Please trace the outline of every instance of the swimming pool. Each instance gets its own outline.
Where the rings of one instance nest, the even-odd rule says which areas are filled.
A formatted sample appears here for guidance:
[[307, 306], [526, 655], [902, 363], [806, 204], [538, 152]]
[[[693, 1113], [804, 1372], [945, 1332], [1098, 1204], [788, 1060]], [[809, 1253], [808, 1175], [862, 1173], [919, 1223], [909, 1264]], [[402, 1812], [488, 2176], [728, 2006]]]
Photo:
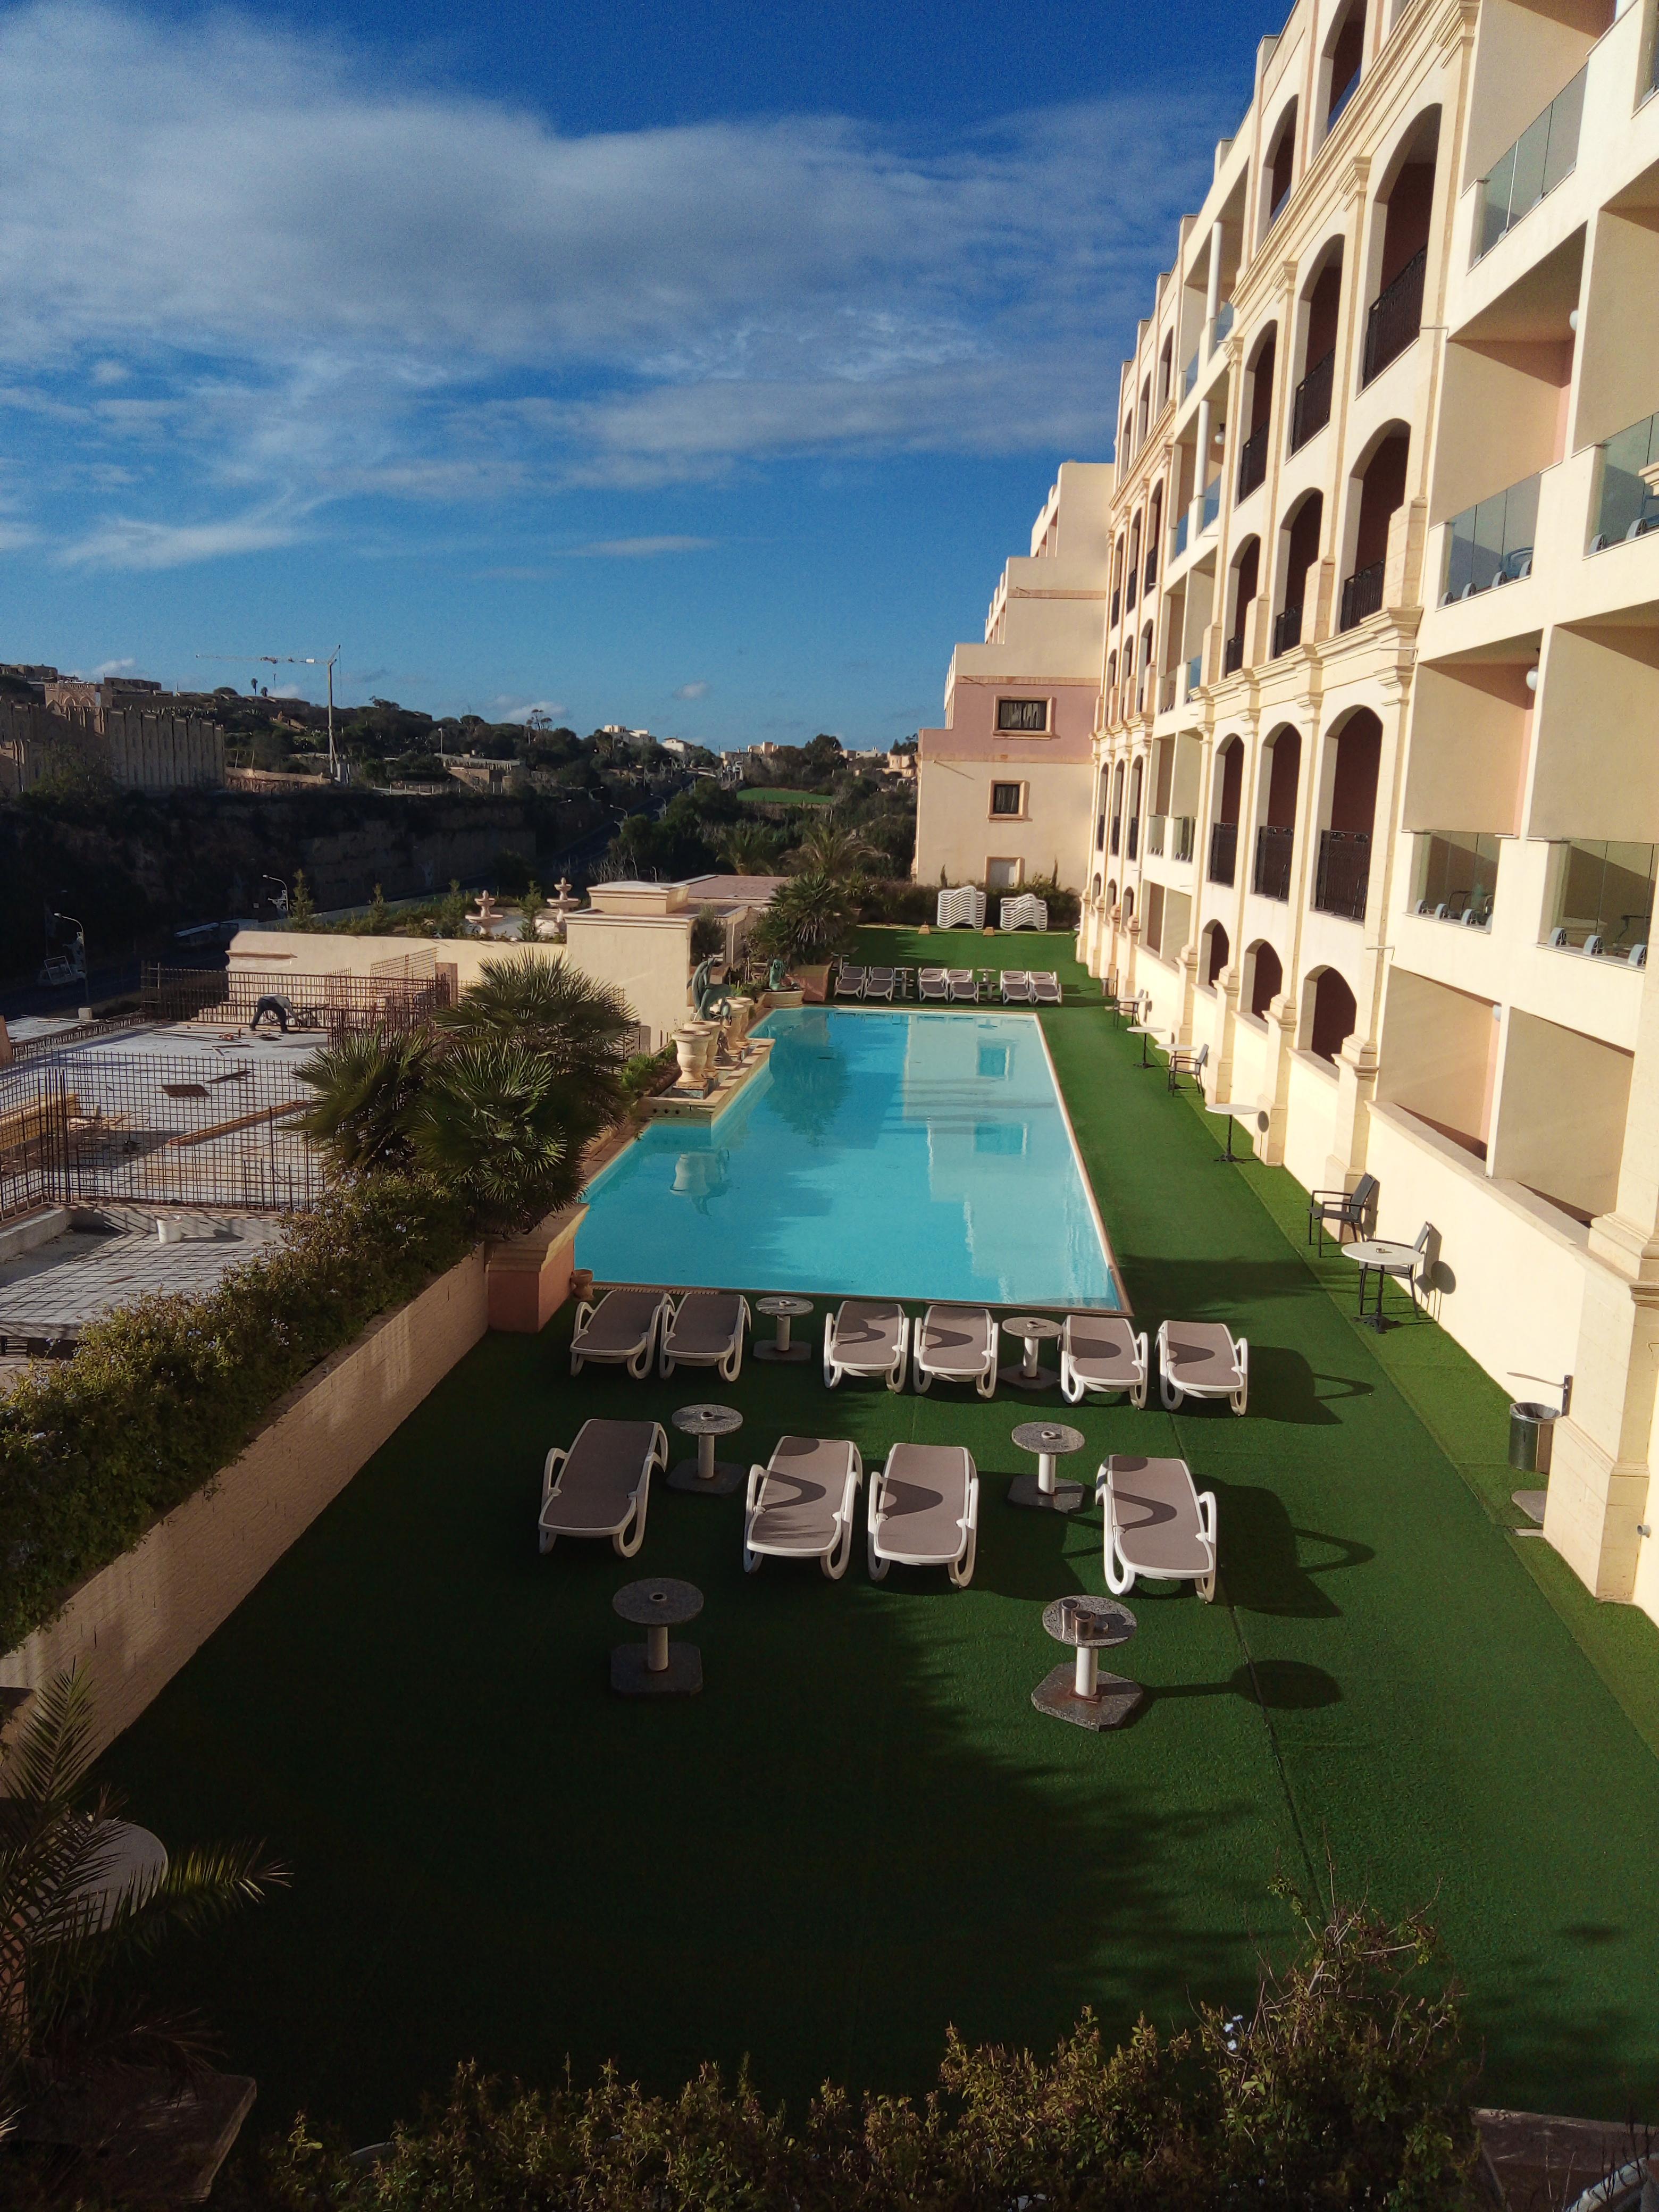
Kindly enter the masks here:
[[591, 1209], [578, 1235], [577, 1260], [601, 1279], [1014, 1304], [1115, 1307], [1120, 1304], [1108, 1255], [1070, 1134], [1036, 1016], [805, 1008], [774, 1012], [761, 1029], [776, 1039], [769, 1066], [709, 1127], [657, 1121], [590, 1186]]

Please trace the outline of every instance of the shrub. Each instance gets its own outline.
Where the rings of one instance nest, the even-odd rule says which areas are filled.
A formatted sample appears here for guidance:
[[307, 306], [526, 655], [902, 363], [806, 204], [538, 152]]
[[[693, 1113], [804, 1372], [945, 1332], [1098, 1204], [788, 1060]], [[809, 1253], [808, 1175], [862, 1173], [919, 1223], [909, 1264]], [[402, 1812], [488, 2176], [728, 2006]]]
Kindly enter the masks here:
[[60, 1367], [33, 1366], [0, 1402], [0, 1650], [53, 1617], [70, 1589], [131, 1547], [154, 1523], [232, 1462], [277, 1399], [329, 1353], [351, 1340], [376, 1313], [404, 1302], [471, 1247], [476, 1232], [463, 1205], [424, 1181], [385, 1176], [341, 1182], [325, 1208], [292, 1219], [278, 1248], [232, 1271], [206, 1296], [154, 1295], [90, 1326], [75, 1357]]

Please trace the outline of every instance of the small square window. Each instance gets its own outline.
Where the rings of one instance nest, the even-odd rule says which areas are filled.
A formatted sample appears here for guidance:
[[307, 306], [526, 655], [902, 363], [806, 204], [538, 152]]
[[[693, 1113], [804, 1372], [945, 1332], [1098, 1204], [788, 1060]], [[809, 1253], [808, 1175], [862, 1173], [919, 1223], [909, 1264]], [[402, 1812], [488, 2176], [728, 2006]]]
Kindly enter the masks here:
[[997, 726], [1000, 731], [1022, 732], [1046, 732], [1048, 726], [1048, 701], [1041, 698], [1000, 698], [997, 703]]
[[991, 812], [994, 817], [1018, 817], [1021, 812], [1022, 786], [1017, 782], [997, 782], [993, 784], [991, 794]]
[[987, 889], [990, 891], [1018, 890], [1022, 864], [1018, 859], [993, 857], [988, 860], [986, 878]]

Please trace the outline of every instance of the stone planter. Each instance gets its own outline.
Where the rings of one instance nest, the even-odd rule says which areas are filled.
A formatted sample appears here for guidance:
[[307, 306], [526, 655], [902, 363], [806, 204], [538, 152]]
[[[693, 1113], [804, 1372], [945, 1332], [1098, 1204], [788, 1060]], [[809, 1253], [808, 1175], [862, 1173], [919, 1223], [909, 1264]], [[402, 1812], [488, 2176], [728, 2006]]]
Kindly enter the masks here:
[[755, 1001], [745, 996], [737, 996], [730, 1001], [730, 1026], [728, 1031], [728, 1042], [733, 1050], [742, 1046], [755, 1019], [757, 1012]]
[[681, 1082], [687, 1085], [700, 1085], [707, 1061], [708, 1039], [696, 1028], [688, 1025], [674, 1032], [672, 1040], [679, 1067]]

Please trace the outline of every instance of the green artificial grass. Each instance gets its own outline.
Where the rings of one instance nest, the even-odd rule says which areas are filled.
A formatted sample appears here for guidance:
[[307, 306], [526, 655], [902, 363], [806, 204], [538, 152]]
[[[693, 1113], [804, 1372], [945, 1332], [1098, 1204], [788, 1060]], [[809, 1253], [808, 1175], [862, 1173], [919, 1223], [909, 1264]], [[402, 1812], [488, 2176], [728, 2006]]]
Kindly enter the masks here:
[[[822, 1386], [817, 1370], [747, 1364], [738, 1383], [568, 1376], [568, 1311], [538, 1339], [490, 1336], [445, 1380], [106, 1759], [134, 1814], [173, 1841], [264, 1833], [296, 1867], [293, 1890], [168, 1966], [180, 1990], [209, 1994], [231, 2061], [259, 2076], [263, 2121], [282, 2127], [296, 2104], [376, 2138], [465, 2055], [530, 2080], [611, 2059], [656, 2088], [747, 2053], [763, 2093], [799, 2103], [822, 2079], [915, 2090], [932, 2080], [948, 2022], [970, 2038], [1048, 2044], [1090, 2003], [1115, 2035], [1141, 2014], [1178, 2023], [1196, 1996], [1241, 2001], [1287, 1926], [1265, 1888], [1275, 1871], [1364, 1891], [1389, 1911], [1431, 1905], [1485, 2052], [1481, 2100], [1616, 2117], [1653, 2102], [1659, 1909], [1651, 1877], [1659, 1766], [1522, 1552], [1461, 1472], [1502, 1458], [1501, 1423], [1425, 1328], [1368, 1338], [1297, 1249], [1267, 1173], [1220, 1165], [1214, 1136], [1103, 1012], [1071, 1007], [1042, 1018], [1136, 1314], [1225, 1317], [1251, 1340], [1250, 1413], [1090, 1404], [1065, 1414], [1088, 1438], [1074, 1474], [1112, 1449], [1182, 1453], [1218, 1498], [1224, 1591], [1207, 1608], [1188, 1589], [1142, 1585], [1130, 1600], [1141, 1629], [1115, 1660], [1151, 1693], [1133, 1725], [1101, 1740], [1036, 1715], [1029, 1692], [1062, 1655], [1041, 1630], [1045, 1600], [1103, 1586], [1097, 1512], [1066, 1522], [1008, 1509], [1006, 1480], [1030, 1464], [1008, 1440], [1026, 1401]], [[592, 1413], [658, 1417], [703, 1395], [744, 1411], [731, 1456], [763, 1456], [786, 1429], [851, 1436], [871, 1466], [900, 1437], [966, 1442], [983, 1475], [979, 1566], [970, 1590], [903, 1570], [872, 1586], [859, 1553], [842, 1584], [776, 1561], [742, 1574], [740, 1504], [656, 1491], [639, 1561], [568, 1541], [541, 1559], [533, 1536], [542, 1455]], [[646, 1709], [610, 1698], [611, 1595], [641, 1571], [685, 1575], [704, 1590], [702, 1697]]]
[[1070, 933], [1039, 933], [1029, 930], [980, 932], [966, 928], [928, 931], [890, 925], [868, 925], [856, 930], [848, 957], [854, 963], [879, 965], [973, 967], [976, 969], [1054, 970], [1067, 1000], [1085, 1000], [1098, 1008], [1102, 987], [1075, 958], [1075, 936]]

